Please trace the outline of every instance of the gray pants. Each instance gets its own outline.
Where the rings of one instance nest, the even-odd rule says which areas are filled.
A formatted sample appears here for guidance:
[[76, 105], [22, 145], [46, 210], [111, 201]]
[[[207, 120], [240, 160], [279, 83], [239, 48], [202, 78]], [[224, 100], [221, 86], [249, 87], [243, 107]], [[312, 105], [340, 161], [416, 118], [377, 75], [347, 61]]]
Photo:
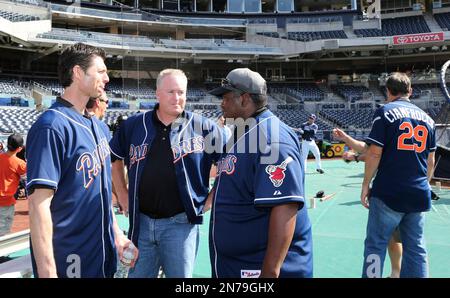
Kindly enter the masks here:
[[5, 235], [9, 233], [13, 222], [15, 207], [13, 204], [12, 206], [0, 207], [0, 237]]

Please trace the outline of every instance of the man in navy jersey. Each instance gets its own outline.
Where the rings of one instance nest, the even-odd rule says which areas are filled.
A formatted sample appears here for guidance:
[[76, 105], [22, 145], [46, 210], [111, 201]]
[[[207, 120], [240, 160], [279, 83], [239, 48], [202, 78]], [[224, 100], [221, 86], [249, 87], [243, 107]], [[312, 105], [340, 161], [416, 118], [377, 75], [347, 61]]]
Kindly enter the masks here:
[[32, 264], [35, 277], [112, 277], [117, 267], [117, 251], [120, 259], [124, 248], [128, 247], [130, 242], [122, 233], [115, 220], [111, 207], [111, 167], [109, 145], [109, 130], [95, 117], [90, 117], [85, 108], [90, 97], [98, 98], [104, 91], [105, 85], [109, 80], [104, 62], [105, 52], [101, 49], [79, 43], [65, 49], [59, 59], [58, 72], [61, 84], [65, 89], [63, 95], [46, 111], [42, 114], [29, 131], [27, 141], [27, 171], [29, 199]]
[[[211, 143], [216, 142], [218, 151], [222, 148], [222, 130], [211, 120], [185, 110], [188, 79], [183, 71], [176, 69], [165, 69], [159, 73], [156, 84], [157, 88], [156, 93], [158, 103], [152, 111], [132, 116], [121, 124], [110, 143], [113, 160], [113, 177], [119, 201], [125, 212], [129, 212], [129, 237], [140, 248], [140, 256], [135, 268], [130, 271], [129, 278], [156, 278], [161, 266], [166, 277], [175, 278], [187, 278], [192, 277], [199, 241], [199, 225], [203, 220], [203, 207], [209, 192], [209, 175], [212, 164], [220, 157]], [[129, 185], [125, 181], [124, 165], [128, 170]]]
[[[428, 181], [432, 175], [434, 164], [434, 152], [436, 148], [434, 121], [422, 110], [410, 102], [409, 97], [412, 92], [410, 80], [405, 73], [392, 73], [386, 81], [387, 97], [387, 104], [375, 111], [371, 132], [365, 142], [369, 144], [365, 158], [365, 172], [361, 195], [361, 202], [369, 211], [364, 254], [363, 277], [381, 277], [388, 242], [397, 225], [400, 231], [403, 247], [403, 253], [400, 277], [428, 277], [427, 254], [424, 237], [424, 212], [431, 208], [431, 189]], [[375, 175], [371, 190], [370, 184]]]
[[316, 118], [316, 114], [310, 114], [307, 122], [305, 122], [301, 125], [299, 130], [302, 136], [302, 149], [303, 159], [305, 163], [305, 172], [307, 167], [307, 161], [310, 150], [312, 152], [315, 158], [316, 166], [316, 171], [323, 175], [324, 172], [321, 166], [320, 151], [315, 141], [318, 128], [317, 124], [315, 122]]
[[275, 116], [267, 107], [266, 82], [259, 74], [247, 68], [239, 68], [230, 72], [220, 86], [209, 93], [222, 97], [222, 109], [228, 125], [234, 122], [235, 128], [217, 165], [217, 175], [214, 190], [211, 194], [213, 198], [210, 228], [210, 255], [213, 277], [221, 278], [258, 277], [313, 277], [313, 268], [311, 226], [307, 212], [304, 194], [304, 173], [299, 141], [295, 133]]

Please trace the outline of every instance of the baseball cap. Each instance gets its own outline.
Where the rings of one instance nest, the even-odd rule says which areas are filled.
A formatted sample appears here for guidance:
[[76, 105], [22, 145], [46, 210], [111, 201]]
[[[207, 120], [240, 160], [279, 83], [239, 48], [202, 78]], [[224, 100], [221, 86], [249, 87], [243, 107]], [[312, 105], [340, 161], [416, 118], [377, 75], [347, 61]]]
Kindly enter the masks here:
[[310, 114], [310, 116], [308, 118], [315, 120], [316, 120], [316, 115], [314, 114]]
[[266, 82], [262, 76], [258, 73], [251, 70], [247, 68], [238, 68], [233, 70], [228, 74], [226, 78], [221, 81], [221, 86], [214, 89], [209, 92], [211, 94], [216, 96], [220, 96], [228, 92], [232, 91], [236, 91], [242, 93], [246, 93], [262, 95], [266, 95], [267, 91], [267, 87]]
[[22, 136], [14, 133], [8, 137], [7, 144], [8, 150], [13, 151], [24, 145], [24, 141]]

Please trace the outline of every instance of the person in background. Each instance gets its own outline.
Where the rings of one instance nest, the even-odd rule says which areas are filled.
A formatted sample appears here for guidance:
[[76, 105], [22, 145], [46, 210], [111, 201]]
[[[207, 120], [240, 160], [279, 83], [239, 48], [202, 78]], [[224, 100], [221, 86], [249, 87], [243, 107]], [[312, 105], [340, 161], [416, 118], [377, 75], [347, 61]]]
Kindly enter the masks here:
[[8, 137], [7, 146], [8, 150], [4, 153], [0, 153], [0, 237], [10, 232], [13, 220], [16, 201], [14, 196], [18, 188], [21, 177], [25, 176], [27, 170], [25, 161], [17, 157], [17, 154], [23, 149], [24, 143], [23, 137], [18, 134], [13, 134]]
[[317, 124], [315, 122], [316, 118], [316, 114], [310, 114], [307, 121], [300, 125], [300, 129], [298, 129], [302, 137], [302, 150], [303, 158], [305, 162], [305, 171], [306, 173], [308, 155], [311, 150], [315, 158], [316, 166], [316, 171], [321, 174], [325, 173], [322, 168], [321, 163], [320, 151], [315, 141], [316, 135], [318, 128]]
[[361, 193], [361, 202], [363, 206], [369, 209], [362, 276], [367, 277], [382, 277], [387, 244], [395, 229], [399, 228], [403, 249], [400, 277], [428, 277], [428, 261], [424, 235], [424, 226], [425, 212], [431, 210], [431, 188], [429, 182], [433, 174], [436, 145], [435, 132], [435, 124], [431, 117], [408, 100], [412, 92], [410, 79], [406, 74], [397, 72], [389, 75], [386, 81], [387, 103], [375, 111], [371, 131], [366, 140], [368, 147], [365, 154], [365, 170]]

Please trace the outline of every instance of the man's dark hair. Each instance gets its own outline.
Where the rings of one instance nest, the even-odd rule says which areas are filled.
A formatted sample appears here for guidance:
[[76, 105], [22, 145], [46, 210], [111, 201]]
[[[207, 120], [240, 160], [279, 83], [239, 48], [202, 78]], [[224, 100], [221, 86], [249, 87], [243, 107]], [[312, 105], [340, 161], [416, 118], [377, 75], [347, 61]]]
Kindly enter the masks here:
[[86, 72], [89, 67], [91, 66], [92, 60], [95, 56], [100, 56], [104, 61], [106, 57], [105, 51], [103, 49], [81, 43], [77, 43], [69, 47], [64, 50], [59, 58], [58, 67], [58, 73], [60, 84], [65, 88], [71, 85], [73, 80], [73, 67], [78, 65]]
[[410, 92], [411, 88], [411, 82], [409, 78], [405, 73], [395, 72], [391, 74], [390, 74], [387, 80], [386, 81], [386, 87], [390, 92], [393, 96], [406, 95]]
[[23, 138], [20, 134], [12, 133], [8, 138], [7, 143], [7, 147], [9, 151], [14, 151], [18, 149], [19, 147], [23, 147], [24, 146], [24, 142]]

